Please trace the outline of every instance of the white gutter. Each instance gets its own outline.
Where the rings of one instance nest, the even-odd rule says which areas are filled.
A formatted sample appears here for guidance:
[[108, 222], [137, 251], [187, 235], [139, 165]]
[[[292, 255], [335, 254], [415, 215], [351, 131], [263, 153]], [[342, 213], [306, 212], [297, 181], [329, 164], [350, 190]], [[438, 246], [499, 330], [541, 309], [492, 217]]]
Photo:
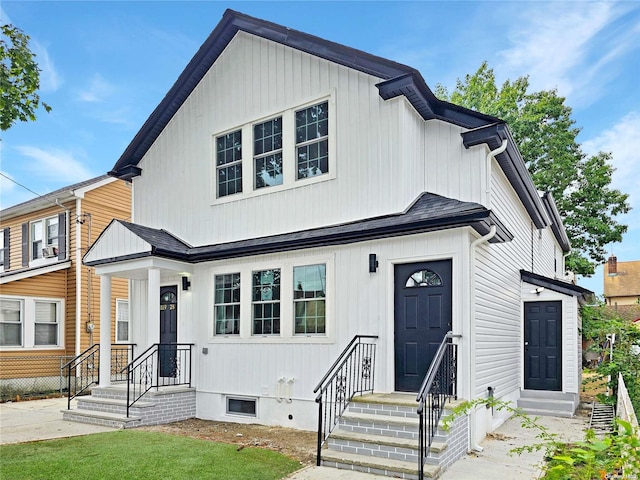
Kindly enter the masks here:
[[502, 153], [506, 150], [508, 142], [507, 139], [504, 139], [501, 146], [489, 152], [486, 157], [486, 180], [485, 191], [486, 201], [485, 205], [487, 208], [491, 208], [491, 164], [496, 155]]

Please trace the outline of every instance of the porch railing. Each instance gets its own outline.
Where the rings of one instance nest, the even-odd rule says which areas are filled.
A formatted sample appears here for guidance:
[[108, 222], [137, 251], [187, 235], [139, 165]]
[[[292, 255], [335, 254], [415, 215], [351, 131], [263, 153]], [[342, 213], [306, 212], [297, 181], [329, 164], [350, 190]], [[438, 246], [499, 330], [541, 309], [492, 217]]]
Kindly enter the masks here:
[[[88, 389], [90, 386], [99, 384], [100, 362], [100, 344], [94, 344], [83, 352], [72, 359], [61, 367], [61, 374], [67, 378], [67, 398], [68, 400], [67, 409], [70, 409], [70, 404], [71, 400]], [[117, 382], [126, 380], [126, 376], [121, 373], [121, 369], [133, 358], [135, 344], [111, 344], [111, 381]]]
[[130, 407], [151, 389], [166, 386], [191, 385], [192, 373], [192, 344], [182, 343], [172, 343], [168, 344], [154, 344], [133, 360], [121, 370], [127, 380], [127, 417], [129, 417]]
[[424, 464], [432, 445], [445, 404], [448, 399], [457, 398], [457, 345], [453, 343], [453, 339], [462, 337], [448, 332], [439, 347], [428, 369], [416, 400], [418, 404], [417, 413], [419, 417], [419, 479], [424, 480]]
[[322, 445], [329, 435], [355, 394], [373, 391], [374, 381], [376, 344], [372, 342], [379, 337], [372, 335], [356, 335], [347, 346], [317, 385], [313, 392], [318, 394], [315, 400], [319, 405], [318, 422], [317, 453], [317, 465], [321, 464], [321, 451]]

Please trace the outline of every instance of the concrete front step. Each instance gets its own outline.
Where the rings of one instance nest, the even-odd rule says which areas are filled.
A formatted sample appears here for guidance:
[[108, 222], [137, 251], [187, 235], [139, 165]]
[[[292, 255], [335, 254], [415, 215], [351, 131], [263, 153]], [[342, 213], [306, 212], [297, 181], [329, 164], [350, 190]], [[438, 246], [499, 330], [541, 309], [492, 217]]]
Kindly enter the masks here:
[[[360, 455], [343, 452], [337, 452], [328, 450], [322, 456], [322, 465], [351, 470], [355, 470], [368, 473], [396, 478], [401, 478], [411, 480], [418, 480], [418, 468], [417, 463], [378, 457]], [[424, 465], [425, 478], [437, 478], [441, 470], [439, 466], [429, 465]]]
[[547, 410], [561, 412], [565, 412], [572, 416], [575, 410], [573, 402], [565, 400], [542, 398], [520, 398], [518, 401], [518, 407], [524, 410], [530, 409]]
[[126, 415], [113, 413], [76, 408], [69, 410], [62, 410], [63, 416], [63, 420], [89, 424], [105, 426], [122, 429], [127, 428], [134, 428], [140, 423], [140, 419], [136, 417], [126, 417]]

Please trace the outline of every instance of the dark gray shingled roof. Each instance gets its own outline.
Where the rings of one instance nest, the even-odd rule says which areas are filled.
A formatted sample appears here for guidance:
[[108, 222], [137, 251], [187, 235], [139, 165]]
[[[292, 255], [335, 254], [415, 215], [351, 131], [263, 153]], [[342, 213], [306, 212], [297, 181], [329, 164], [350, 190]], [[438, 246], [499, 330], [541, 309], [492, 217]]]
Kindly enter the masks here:
[[[152, 255], [194, 263], [309, 248], [352, 243], [382, 238], [421, 233], [459, 227], [470, 226], [482, 235], [488, 233], [492, 225], [496, 225], [497, 233], [490, 241], [495, 243], [509, 241], [514, 237], [490, 211], [480, 204], [461, 201], [429, 193], [423, 193], [404, 212], [336, 225], [277, 235], [204, 246], [192, 247], [166, 231], [118, 221], [125, 227], [152, 245]], [[86, 262], [87, 266], [110, 263], [132, 258], [128, 256], [124, 258], [112, 258]], [[148, 256], [148, 252], [138, 256]]]

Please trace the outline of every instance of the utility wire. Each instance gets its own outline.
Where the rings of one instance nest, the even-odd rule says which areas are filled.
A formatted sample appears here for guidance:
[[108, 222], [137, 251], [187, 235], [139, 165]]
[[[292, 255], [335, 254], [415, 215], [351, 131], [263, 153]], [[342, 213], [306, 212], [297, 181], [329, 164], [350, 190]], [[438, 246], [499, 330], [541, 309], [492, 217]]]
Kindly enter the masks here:
[[1, 176], [21, 187], [30, 192], [34, 194], [38, 197], [50, 202], [51, 203], [59, 207], [62, 207], [58, 203], [49, 199], [45, 198], [45, 196], [38, 193], [22, 184], [18, 182], [12, 178], [1, 172], [0, 171], [0, 176]]

